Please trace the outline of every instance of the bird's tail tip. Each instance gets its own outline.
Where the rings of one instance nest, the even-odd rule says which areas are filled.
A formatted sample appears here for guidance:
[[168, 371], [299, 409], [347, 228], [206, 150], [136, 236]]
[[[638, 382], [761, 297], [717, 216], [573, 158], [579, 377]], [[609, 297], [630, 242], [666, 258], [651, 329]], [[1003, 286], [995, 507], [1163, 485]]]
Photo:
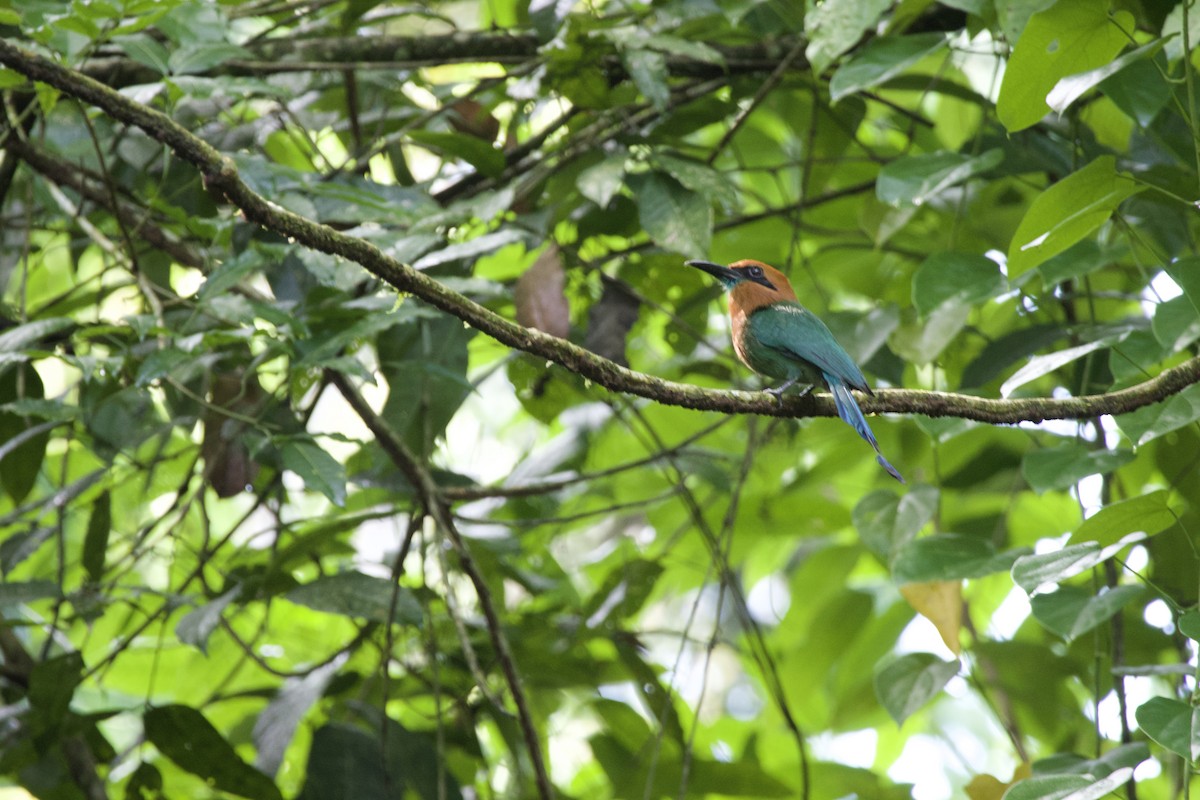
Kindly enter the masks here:
[[884, 458], [882, 454], [877, 454], [877, 462], [893, 477], [901, 484], [906, 485], [906, 481], [894, 466]]

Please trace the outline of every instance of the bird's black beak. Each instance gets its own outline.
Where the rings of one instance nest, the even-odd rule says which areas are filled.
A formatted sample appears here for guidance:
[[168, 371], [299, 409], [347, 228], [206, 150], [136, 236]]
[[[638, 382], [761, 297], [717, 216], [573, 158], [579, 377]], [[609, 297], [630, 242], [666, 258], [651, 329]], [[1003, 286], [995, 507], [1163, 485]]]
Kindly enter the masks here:
[[741, 280], [740, 276], [730, 268], [706, 261], [702, 260], [689, 260], [684, 263], [688, 266], [693, 267], [701, 270], [718, 279], [724, 286], [731, 286], [737, 283]]

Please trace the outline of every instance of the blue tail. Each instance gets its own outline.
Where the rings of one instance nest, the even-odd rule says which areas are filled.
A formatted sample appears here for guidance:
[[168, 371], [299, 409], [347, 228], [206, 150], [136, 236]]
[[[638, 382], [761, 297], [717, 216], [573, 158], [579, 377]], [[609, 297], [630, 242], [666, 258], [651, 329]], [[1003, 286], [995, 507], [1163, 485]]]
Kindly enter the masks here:
[[886, 460], [880, 451], [877, 441], [849, 388], [839, 379], [826, 373], [822, 373], [833, 395], [840, 418], [855, 429], [861, 437], [867, 441], [877, 453], [877, 462], [892, 476], [902, 484], [906, 483], [904, 479], [896, 469]]

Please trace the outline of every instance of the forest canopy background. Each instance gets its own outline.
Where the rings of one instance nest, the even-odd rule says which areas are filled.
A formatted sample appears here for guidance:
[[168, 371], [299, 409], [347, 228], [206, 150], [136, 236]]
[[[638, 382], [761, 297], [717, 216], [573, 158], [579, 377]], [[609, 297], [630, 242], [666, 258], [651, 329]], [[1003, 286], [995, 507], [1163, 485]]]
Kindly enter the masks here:
[[[1200, 180], [1194, 11], [1183, 2], [666, 0], [659, 2], [78, 1], [0, 0], [0, 214], [0, 781], [0, 797], [588, 797], [1021, 798], [1185, 796], [1200, 747], [1195, 711], [1198, 575], [1200, 262], [1195, 243]], [[717, 287], [683, 261], [757, 259], [783, 269], [880, 390], [862, 401], [883, 449], [910, 482], [896, 486], [822, 393], [776, 401], [733, 359]]]

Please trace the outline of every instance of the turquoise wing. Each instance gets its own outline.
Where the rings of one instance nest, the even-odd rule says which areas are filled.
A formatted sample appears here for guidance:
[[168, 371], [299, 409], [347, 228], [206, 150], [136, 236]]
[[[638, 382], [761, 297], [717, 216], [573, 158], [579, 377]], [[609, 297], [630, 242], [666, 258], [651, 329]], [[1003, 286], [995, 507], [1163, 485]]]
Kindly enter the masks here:
[[[749, 337], [753, 342], [748, 351], [760, 350], [756, 355], [764, 361], [771, 362], [775, 369], [759, 370], [778, 377], [801, 377], [812, 382], [827, 375], [838, 379], [850, 387], [870, 392], [863, 373], [821, 320], [798, 304], [790, 303], [777, 303], [758, 310], [751, 314], [747, 322]], [[783, 362], [792, 362], [793, 367], [785, 376], [778, 371]]]

